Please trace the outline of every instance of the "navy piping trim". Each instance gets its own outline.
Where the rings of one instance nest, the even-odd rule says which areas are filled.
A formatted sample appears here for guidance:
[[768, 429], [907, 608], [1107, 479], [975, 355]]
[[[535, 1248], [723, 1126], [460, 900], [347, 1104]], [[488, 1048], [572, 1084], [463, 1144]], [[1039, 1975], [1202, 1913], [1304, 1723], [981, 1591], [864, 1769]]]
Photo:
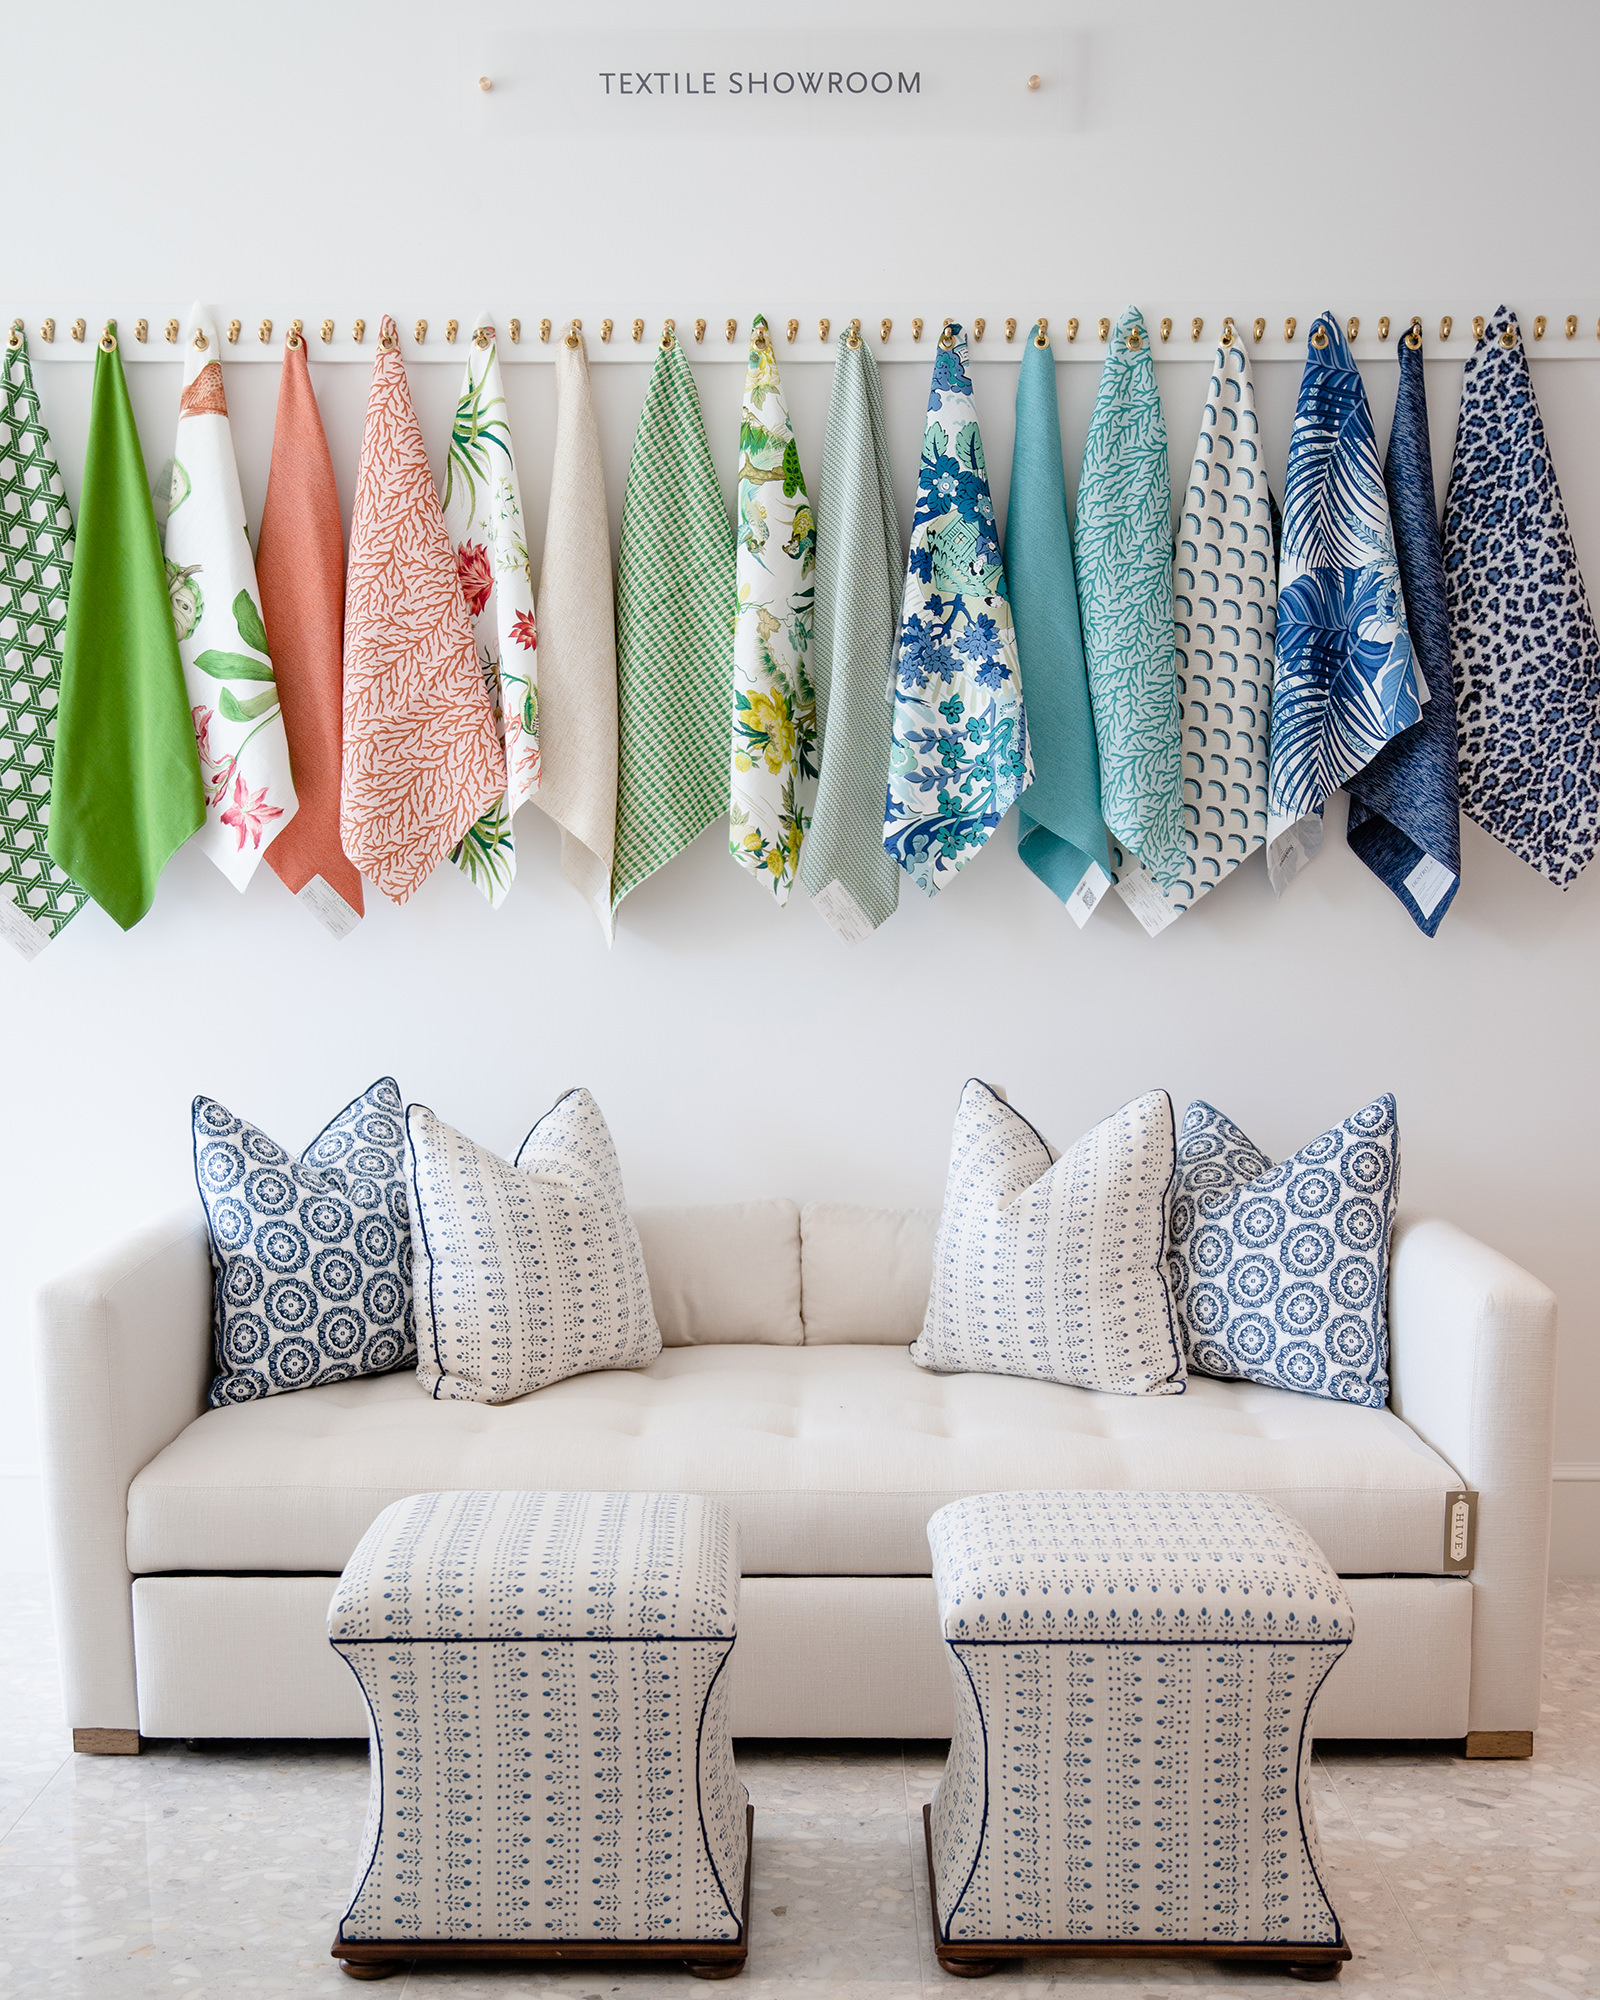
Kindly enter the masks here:
[[[406, 1139], [406, 1171], [407, 1189], [412, 1223], [421, 1234], [424, 1254], [428, 1265], [427, 1301], [435, 1364], [439, 1371], [430, 1394], [435, 1401], [445, 1375], [440, 1353], [438, 1326], [433, 1297], [435, 1263], [432, 1257], [424, 1215], [417, 1189], [415, 1152], [411, 1137], [411, 1120], [413, 1112], [420, 1109], [434, 1116], [429, 1106], [413, 1104], [406, 1107], [403, 1119]], [[413, 1302], [415, 1298], [415, 1283], [413, 1283]]]
[[[975, 1951], [986, 1945], [1002, 1945], [1013, 1952], [1019, 1943], [1044, 1949], [1060, 1945], [1107, 1945], [1122, 1949], [1132, 1946], [1145, 1947], [1143, 1955], [1158, 1956], [1162, 1947], [1180, 1951], [1199, 1945], [1224, 1948], [1218, 1956], [1227, 1957], [1226, 1947], [1233, 1946], [1243, 1959], [1254, 1947], [1264, 1944], [1284, 1953], [1299, 1951], [1322, 1952], [1346, 1943], [1342, 1934], [1331, 1940], [1254, 1939], [1243, 1940], [1213, 1936], [1195, 1939], [1130, 1939], [1126, 1937], [1084, 1937], [1028, 1939], [1024, 1941], [1009, 1939], [945, 1938], [945, 1942]], [[1260, 1967], [1263, 1971], [1282, 1970], [1269, 1964]]]
[[384, 1771], [381, 1736], [367, 1691], [354, 1667], [341, 1650], [341, 1642], [329, 1640], [356, 1680], [369, 1716], [369, 1741], [375, 1758], [379, 1807], [373, 1850], [366, 1868], [352, 1893], [349, 1905], [339, 1922], [338, 1937], [342, 1942], [364, 1942], [368, 1940], [345, 1939], [344, 1928], [362, 1894], [376, 1861], [383, 1836]]
[[563, 1092], [529, 1130], [518, 1148], [512, 1164], [520, 1170], [521, 1158], [535, 1134], [540, 1128], [567, 1099], [577, 1094], [581, 1087], [575, 1086]]
[[1162, 1200], [1163, 1231], [1153, 1269], [1165, 1301], [1169, 1337], [1174, 1355], [1174, 1366], [1165, 1381], [1187, 1385], [1187, 1371], [1184, 1347], [1178, 1324], [1176, 1302], [1167, 1268], [1167, 1252], [1170, 1230], [1168, 1221], [1174, 1187], [1177, 1180], [1177, 1132], [1175, 1112], [1169, 1093], [1163, 1090], [1160, 1094], [1166, 1106], [1171, 1142], [1172, 1165]]
[[[213, 1277], [212, 1292], [212, 1349], [215, 1378], [226, 1379], [232, 1372], [223, 1364], [220, 1337], [222, 1322], [222, 1267], [212, 1227], [210, 1204], [202, 1191], [200, 1197], [205, 1218]], [[198, 1163], [198, 1135], [195, 1129], [195, 1119], [202, 1096], [197, 1094], [191, 1105], [191, 1155], [197, 1190], [201, 1188]]]
[[1302, 1789], [1298, 1771], [1303, 1768], [1307, 1730], [1316, 1699], [1328, 1676], [1348, 1648], [1348, 1640], [1320, 1677], [1308, 1703], [1302, 1721], [1297, 1757], [1296, 1807], [1303, 1849], [1334, 1929], [1336, 1942], [1344, 1943], [1342, 1928], [1315, 1861], [1307, 1835], [1301, 1796]]
[[[971, 1868], [942, 1925], [944, 1942], [952, 1942], [950, 1930], [973, 1879], [982, 1856], [986, 1837], [989, 1806], [989, 1749], [986, 1716], [969, 1668], [957, 1651], [956, 1656], [971, 1689], [983, 1739], [983, 1810]], [[955, 1642], [946, 1641], [954, 1653]]]
[[306, 1155], [329, 1130], [375, 1090], [381, 1084], [386, 1082], [393, 1085], [396, 1098], [402, 1102], [402, 1122], [404, 1123], [403, 1103], [397, 1081], [391, 1076], [384, 1075], [376, 1079], [330, 1119], [320, 1131], [306, 1144], [298, 1158], [298, 1163], [303, 1163]]
[[659, 1636], [516, 1633], [497, 1634], [348, 1637], [342, 1635], [330, 1642], [340, 1646], [366, 1645], [386, 1648], [403, 1645], [442, 1644], [446, 1645], [491, 1644], [558, 1644], [565, 1643], [591, 1645], [628, 1644], [652, 1645], [681, 1643], [690, 1644], [733, 1644], [736, 1635], [718, 1634], [689, 1635], [665, 1634]]
[[954, 1639], [946, 1635], [945, 1644], [952, 1646], [976, 1646], [1061, 1645], [1082, 1648], [1097, 1646], [1171, 1647], [1250, 1646], [1337, 1646], [1344, 1650], [1352, 1643], [1352, 1636], [1298, 1639], [1264, 1637], [1259, 1639], [1239, 1639], [1220, 1637], [1167, 1638], [1153, 1637], [1122, 1639], [1100, 1638], [1047, 1638], [1022, 1635], [1009, 1638], [983, 1639]]
[[731, 1638], [708, 1684], [697, 1723], [696, 1746], [696, 1804], [703, 1848], [723, 1902], [734, 1927], [734, 1942], [743, 1942], [743, 1927], [739, 1915], [733, 1908], [712, 1852], [705, 1820], [701, 1777], [703, 1740], [706, 1715], [713, 1690], [731, 1655], [735, 1640]]

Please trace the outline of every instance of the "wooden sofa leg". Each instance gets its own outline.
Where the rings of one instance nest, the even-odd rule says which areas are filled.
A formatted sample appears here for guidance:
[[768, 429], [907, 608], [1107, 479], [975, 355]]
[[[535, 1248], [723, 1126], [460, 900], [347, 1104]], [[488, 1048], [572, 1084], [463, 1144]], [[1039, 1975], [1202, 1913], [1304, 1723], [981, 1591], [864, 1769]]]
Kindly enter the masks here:
[[131, 1756], [140, 1754], [141, 1739], [137, 1729], [91, 1728], [73, 1728], [73, 1749], [78, 1754]]
[[1533, 1731], [1485, 1731], [1469, 1732], [1465, 1739], [1465, 1756], [1469, 1759], [1529, 1759], [1533, 1753]]

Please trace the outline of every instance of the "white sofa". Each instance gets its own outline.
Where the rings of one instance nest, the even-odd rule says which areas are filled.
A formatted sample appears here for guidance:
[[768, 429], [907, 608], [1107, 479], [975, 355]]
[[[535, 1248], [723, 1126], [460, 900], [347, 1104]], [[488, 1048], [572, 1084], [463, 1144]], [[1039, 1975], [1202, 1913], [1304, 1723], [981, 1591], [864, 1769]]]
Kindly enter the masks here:
[[[1391, 1269], [1392, 1406], [1378, 1412], [1252, 1385], [1192, 1377], [1183, 1397], [1123, 1398], [1006, 1377], [926, 1374], [907, 1358], [927, 1300], [934, 1215], [767, 1201], [636, 1212], [666, 1351], [648, 1368], [576, 1377], [500, 1407], [427, 1399], [408, 1370], [210, 1411], [212, 1277], [199, 1209], [146, 1228], [45, 1288], [36, 1312], [48, 1521], [68, 1716], [79, 1748], [131, 1752], [144, 1737], [350, 1737], [366, 1733], [358, 1694], [324, 1636], [332, 1581], [379, 1510], [416, 1490], [465, 1488], [680, 1489], [723, 1499], [738, 1516], [746, 1578], [733, 1676], [736, 1733], [780, 1737], [944, 1737], [952, 1720], [924, 1526], [946, 1501], [994, 1488], [1227, 1489], [1268, 1495], [1304, 1524], [1348, 1583], [1358, 1636], [1324, 1690], [1315, 1721], [1323, 1737], [1467, 1739], [1469, 1755], [1528, 1754], [1538, 1713], [1553, 1430], [1555, 1299], [1541, 1283], [1445, 1221], [1401, 1218]], [[1451, 1573], [1446, 1503], [1464, 1488], [1477, 1495], [1471, 1574]]]

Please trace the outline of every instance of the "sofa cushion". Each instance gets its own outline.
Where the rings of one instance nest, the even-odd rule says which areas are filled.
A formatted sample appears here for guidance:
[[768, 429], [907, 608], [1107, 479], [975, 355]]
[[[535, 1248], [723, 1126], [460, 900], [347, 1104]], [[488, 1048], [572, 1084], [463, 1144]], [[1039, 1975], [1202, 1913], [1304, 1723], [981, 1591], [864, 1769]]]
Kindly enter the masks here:
[[726, 1502], [738, 1520], [747, 1575], [927, 1575], [931, 1566], [925, 1524], [938, 1507], [975, 1492], [1052, 1487], [1251, 1491], [1274, 1499], [1306, 1528], [1345, 1573], [1441, 1572], [1445, 1493], [1457, 1485], [1454, 1472], [1391, 1412], [1325, 1401], [1253, 1384], [1194, 1377], [1185, 1397], [1130, 1398], [998, 1375], [930, 1375], [895, 1347], [722, 1345], [668, 1349], [645, 1369], [579, 1375], [503, 1406], [432, 1402], [408, 1375], [359, 1380], [204, 1413], [138, 1474], [129, 1492], [128, 1562], [132, 1571], [338, 1572], [375, 1516], [392, 1501], [425, 1489], [689, 1490]]
[[910, 1344], [920, 1334], [927, 1308], [939, 1211], [883, 1209], [829, 1202], [808, 1202], [800, 1212], [801, 1264], [801, 1313], [806, 1344]]
[[774, 1199], [717, 1205], [651, 1206], [631, 1210], [643, 1251], [657, 1323], [666, 1347], [736, 1343], [798, 1345], [802, 1343], [800, 1217], [794, 1201]]

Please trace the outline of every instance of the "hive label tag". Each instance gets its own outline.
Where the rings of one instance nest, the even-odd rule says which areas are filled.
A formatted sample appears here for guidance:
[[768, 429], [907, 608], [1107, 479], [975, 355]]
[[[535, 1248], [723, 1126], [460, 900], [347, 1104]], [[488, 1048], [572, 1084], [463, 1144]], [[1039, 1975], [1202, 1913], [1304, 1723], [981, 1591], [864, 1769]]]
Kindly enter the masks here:
[[1081, 930], [1111, 885], [1111, 878], [1098, 863], [1092, 862], [1066, 900], [1065, 907], [1076, 926]]
[[1445, 1494], [1444, 1568], [1447, 1573], [1467, 1573], [1473, 1568], [1475, 1556], [1477, 1494], [1469, 1489], [1454, 1489]]
[[296, 899], [309, 909], [337, 940], [349, 935], [361, 920], [360, 916], [321, 875], [313, 875], [296, 894]]

